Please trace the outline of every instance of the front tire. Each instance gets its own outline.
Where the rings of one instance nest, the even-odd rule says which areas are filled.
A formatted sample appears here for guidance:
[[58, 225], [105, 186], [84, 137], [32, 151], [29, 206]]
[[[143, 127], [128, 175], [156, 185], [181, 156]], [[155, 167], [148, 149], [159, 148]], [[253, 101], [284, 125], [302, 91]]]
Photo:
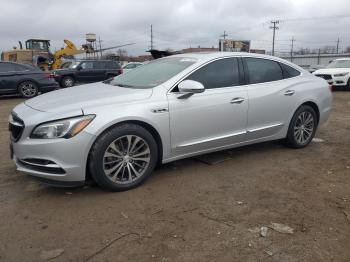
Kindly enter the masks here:
[[64, 88], [70, 87], [74, 86], [75, 82], [74, 78], [70, 76], [66, 76], [62, 78], [61, 82], [61, 86]]
[[314, 109], [310, 106], [306, 105], [301, 105], [298, 109], [293, 116], [291, 121], [289, 127], [287, 135], [287, 145], [293, 148], [302, 148], [307, 146], [312, 140], [315, 134], [317, 127], [317, 115]]
[[22, 97], [26, 98], [30, 98], [34, 97], [38, 95], [38, 86], [34, 83], [31, 81], [25, 81], [21, 83], [20, 83], [18, 87], [18, 90]]
[[138, 125], [132, 124], [122, 124], [104, 132], [96, 141], [91, 149], [88, 166], [92, 177], [98, 185], [105, 189], [112, 191], [125, 191], [136, 187], [142, 184], [149, 176], [153, 171], [157, 163], [158, 153], [157, 145], [152, 135], [144, 128]]

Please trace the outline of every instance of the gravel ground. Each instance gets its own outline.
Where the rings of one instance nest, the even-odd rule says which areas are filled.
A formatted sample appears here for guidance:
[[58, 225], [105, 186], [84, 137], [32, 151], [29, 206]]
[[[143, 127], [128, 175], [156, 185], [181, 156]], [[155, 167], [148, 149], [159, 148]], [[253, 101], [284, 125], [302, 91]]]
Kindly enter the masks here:
[[[75, 189], [58, 189], [45, 186], [16, 171], [13, 162], [9, 159], [7, 121], [10, 110], [23, 99], [17, 98], [0, 98], [0, 261], [40, 261], [52, 258], [53, 261], [271, 261], [350, 261], [350, 92], [334, 92], [334, 109], [328, 122], [320, 128], [316, 136], [323, 140], [311, 144], [307, 148], [298, 150], [290, 149], [277, 142], [254, 145], [230, 151], [230, 159], [214, 165], [208, 165], [193, 159], [187, 159], [160, 167], [142, 187], [122, 193], [110, 193], [91, 186]], [[279, 223], [294, 229], [292, 234], [276, 232], [271, 223]], [[260, 228], [267, 226], [266, 237], [260, 236]]]

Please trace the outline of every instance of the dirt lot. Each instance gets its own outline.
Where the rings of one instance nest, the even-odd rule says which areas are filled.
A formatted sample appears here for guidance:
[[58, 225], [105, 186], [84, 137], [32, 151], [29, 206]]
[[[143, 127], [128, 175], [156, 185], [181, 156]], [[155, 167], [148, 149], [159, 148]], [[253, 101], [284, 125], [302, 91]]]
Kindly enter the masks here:
[[[301, 150], [289, 149], [278, 143], [267, 143], [231, 150], [231, 159], [215, 165], [208, 165], [193, 159], [189, 159], [163, 166], [142, 186], [134, 190], [121, 193], [111, 193], [89, 186], [77, 189], [60, 189], [43, 186], [27, 176], [15, 171], [14, 164], [9, 160], [7, 119], [10, 109], [23, 100], [16, 98], [0, 98], [0, 261], [40, 261], [53, 256], [58, 256], [51, 261], [342, 261], [350, 261], [350, 92], [334, 92], [334, 109], [328, 122], [321, 128], [316, 136], [324, 140]], [[272, 223], [281, 223], [295, 229], [293, 234], [280, 233], [269, 228], [266, 237], [260, 237], [259, 227], [268, 226]]]

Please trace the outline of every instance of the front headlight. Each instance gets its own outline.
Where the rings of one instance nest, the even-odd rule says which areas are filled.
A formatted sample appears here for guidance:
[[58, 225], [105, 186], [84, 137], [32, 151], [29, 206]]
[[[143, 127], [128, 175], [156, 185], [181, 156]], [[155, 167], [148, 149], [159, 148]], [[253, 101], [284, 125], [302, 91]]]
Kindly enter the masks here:
[[334, 74], [334, 77], [341, 77], [345, 76], [349, 74], [349, 72], [344, 72], [342, 73]]
[[30, 138], [42, 139], [65, 138], [69, 138], [73, 137], [83, 130], [90, 122], [94, 119], [95, 115], [88, 115], [66, 119], [59, 120], [41, 124], [34, 129], [31, 134]]

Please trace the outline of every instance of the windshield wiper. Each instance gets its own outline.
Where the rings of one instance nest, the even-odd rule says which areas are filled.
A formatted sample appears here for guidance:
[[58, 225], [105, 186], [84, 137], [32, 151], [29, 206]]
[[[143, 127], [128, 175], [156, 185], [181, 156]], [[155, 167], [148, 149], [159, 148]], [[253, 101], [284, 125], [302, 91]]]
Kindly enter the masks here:
[[135, 87], [131, 85], [121, 84], [118, 83], [114, 85], [121, 87], [133, 88]]

